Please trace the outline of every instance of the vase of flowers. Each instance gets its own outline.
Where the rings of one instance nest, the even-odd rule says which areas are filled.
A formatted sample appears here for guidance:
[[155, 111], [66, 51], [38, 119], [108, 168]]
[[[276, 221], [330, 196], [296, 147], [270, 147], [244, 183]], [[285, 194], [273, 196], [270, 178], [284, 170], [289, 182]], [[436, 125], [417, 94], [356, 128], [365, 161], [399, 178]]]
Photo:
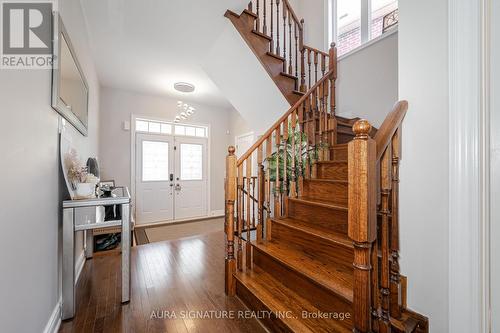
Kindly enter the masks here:
[[68, 179], [76, 195], [76, 199], [83, 199], [95, 197], [95, 192], [96, 186], [99, 182], [99, 179], [92, 174], [88, 172], [88, 168], [82, 165], [75, 150], [71, 149], [65, 157], [65, 161], [66, 167], [68, 171]]

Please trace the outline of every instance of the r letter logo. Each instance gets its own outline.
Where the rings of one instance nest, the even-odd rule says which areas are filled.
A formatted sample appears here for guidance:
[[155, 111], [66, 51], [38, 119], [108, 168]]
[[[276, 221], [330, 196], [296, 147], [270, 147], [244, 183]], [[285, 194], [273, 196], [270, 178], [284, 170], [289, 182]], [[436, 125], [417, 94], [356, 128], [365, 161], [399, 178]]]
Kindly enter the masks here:
[[31, 3], [23, 2], [2, 2], [2, 57], [1, 68], [49, 68], [52, 62], [52, 2], [35, 2]]

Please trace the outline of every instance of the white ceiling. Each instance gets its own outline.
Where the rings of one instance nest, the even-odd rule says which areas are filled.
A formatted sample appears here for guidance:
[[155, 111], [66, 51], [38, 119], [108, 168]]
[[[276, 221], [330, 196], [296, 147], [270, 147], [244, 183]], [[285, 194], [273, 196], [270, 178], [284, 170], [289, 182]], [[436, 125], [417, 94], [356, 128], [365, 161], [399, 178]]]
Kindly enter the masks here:
[[[154, 94], [171, 96], [179, 99], [226, 108], [231, 106], [201, 67], [205, 55], [222, 31], [227, 21], [223, 15], [228, 8], [240, 12], [249, 0], [82, 0], [81, 2], [86, 20], [94, 60], [100, 81], [103, 86]], [[196, 86], [195, 92], [191, 94], [179, 93], [173, 89], [173, 84], [178, 81], [189, 82]]]

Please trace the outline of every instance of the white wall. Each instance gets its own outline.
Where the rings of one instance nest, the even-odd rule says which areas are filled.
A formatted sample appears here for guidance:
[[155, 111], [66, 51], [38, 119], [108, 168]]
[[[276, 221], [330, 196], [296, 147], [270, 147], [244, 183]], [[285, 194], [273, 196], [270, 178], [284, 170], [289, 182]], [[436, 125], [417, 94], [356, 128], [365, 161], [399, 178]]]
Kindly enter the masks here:
[[[159, 118], [172, 121], [177, 113], [177, 99], [159, 96], [148, 95], [109, 88], [103, 88], [101, 95], [101, 128], [100, 139], [101, 170], [104, 178], [115, 180], [116, 184], [131, 186], [131, 132], [123, 130], [123, 121], [131, 121], [131, 115]], [[217, 108], [210, 106], [191, 103], [197, 111], [189, 120], [193, 122], [210, 125], [211, 135], [210, 139], [211, 159], [211, 211], [224, 209], [224, 194], [223, 189], [225, 169], [219, 166], [224, 162], [230, 140], [230, 135], [226, 133], [229, 129], [229, 118], [230, 110]]]
[[374, 126], [379, 127], [394, 104], [398, 99], [398, 33], [396, 32], [371, 44], [364, 48], [339, 59], [338, 68], [337, 91], [337, 114], [349, 118], [360, 117], [368, 119]]
[[491, 206], [491, 276], [492, 288], [491, 292], [492, 310], [492, 332], [500, 332], [500, 286], [498, 282], [500, 279], [500, 240], [500, 207], [498, 204], [500, 201], [500, 103], [500, 19], [500, 2], [496, 1], [492, 1], [491, 22], [491, 52], [490, 56], [491, 62], [491, 131], [491, 198], [490, 202]]
[[235, 137], [238, 136], [252, 132], [254, 132], [254, 129], [250, 127], [248, 123], [236, 110], [232, 110], [230, 113], [229, 117], [230, 135], [230, 144], [233, 145], [235, 144]]
[[[0, 199], [0, 216], [3, 238], [0, 244], [0, 261], [3, 267], [0, 276], [0, 322], [2, 332], [15, 332], [38, 333], [43, 331], [60, 298], [61, 214], [60, 210], [62, 178], [59, 171], [58, 114], [51, 107], [51, 72], [47, 70], [0, 70], [0, 151], [1, 157], [0, 172], [3, 177]], [[99, 84], [90, 55], [88, 42], [79, 1], [59, 1], [61, 14], [89, 84], [90, 92], [89, 115], [89, 137], [83, 137], [68, 124], [68, 129], [82, 157], [98, 155], [98, 136]], [[80, 237], [76, 256], [80, 254], [82, 241]]]
[[203, 67], [207, 74], [234, 107], [257, 133], [263, 133], [282, 115], [291, 107], [272, 79], [230, 21], [226, 21], [226, 27], [211, 49], [207, 53]]
[[309, 46], [325, 51], [329, 48], [327, 40], [328, 34], [328, 22], [326, 13], [328, 9], [328, 0], [297, 0], [298, 6], [292, 4], [293, 8], [297, 8], [296, 11], [297, 16], [304, 19], [304, 43]]
[[400, 176], [401, 264], [402, 273], [409, 277], [408, 301], [410, 308], [429, 316], [432, 333], [448, 332], [448, 164], [448, 11], [447, 0], [401, 0], [399, 4], [400, 12], [399, 35], [399, 98], [408, 100], [409, 108], [403, 128], [402, 162]]

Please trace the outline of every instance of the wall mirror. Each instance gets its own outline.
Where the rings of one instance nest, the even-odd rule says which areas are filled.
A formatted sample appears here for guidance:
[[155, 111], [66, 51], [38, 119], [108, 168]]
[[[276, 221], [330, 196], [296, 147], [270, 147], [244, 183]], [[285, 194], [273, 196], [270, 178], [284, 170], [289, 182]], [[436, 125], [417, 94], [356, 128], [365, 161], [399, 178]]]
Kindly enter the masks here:
[[57, 14], [54, 15], [54, 43], [53, 47], [54, 57], [52, 77], [52, 107], [84, 135], [87, 136], [88, 130], [88, 96], [89, 92], [88, 85], [81, 67], [79, 63], [74, 49], [72, 46], [71, 41], [60, 16]]

